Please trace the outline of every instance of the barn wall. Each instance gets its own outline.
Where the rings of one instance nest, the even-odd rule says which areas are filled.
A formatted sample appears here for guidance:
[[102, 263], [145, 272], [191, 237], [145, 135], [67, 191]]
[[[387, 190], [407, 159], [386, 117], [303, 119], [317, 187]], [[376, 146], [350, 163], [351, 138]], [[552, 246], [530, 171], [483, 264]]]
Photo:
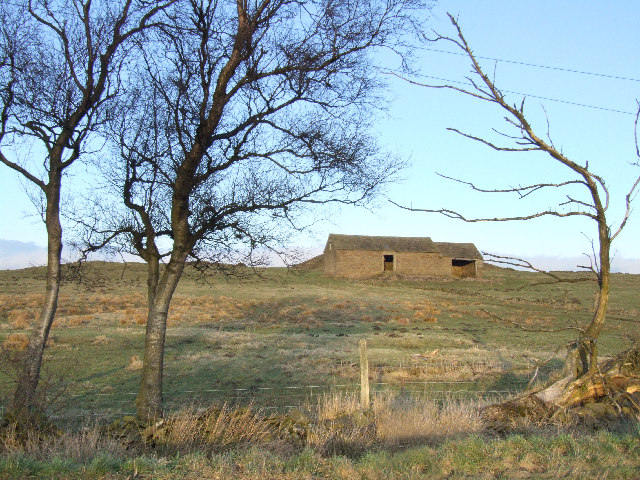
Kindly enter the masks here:
[[323, 259], [324, 274], [334, 275], [338, 274], [337, 273], [337, 253], [336, 249], [329, 245], [328, 243], [324, 250]]
[[395, 273], [401, 275], [435, 277], [451, 277], [452, 273], [451, 259], [447, 257], [442, 257], [439, 253], [405, 252], [400, 252], [395, 255], [396, 264]]
[[379, 274], [383, 271], [383, 253], [379, 251], [341, 250], [336, 252], [336, 262], [335, 275], [354, 278], [367, 277]]
[[481, 260], [476, 260], [476, 277], [474, 278], [482, 278], [483, 276], [483, 261]]
[[394, 255], [394, 268], [393, 273], [410, 276], [439, 277], [452, 277], [451, 259], [435, 253], [376, 251], [342, 250], [329, 251], [325, 248], [325, 259], [324, 270], [327, 274], [353, 278], [363, 278], [377, 275], [382, 273], [384, 269], [384, 255]]

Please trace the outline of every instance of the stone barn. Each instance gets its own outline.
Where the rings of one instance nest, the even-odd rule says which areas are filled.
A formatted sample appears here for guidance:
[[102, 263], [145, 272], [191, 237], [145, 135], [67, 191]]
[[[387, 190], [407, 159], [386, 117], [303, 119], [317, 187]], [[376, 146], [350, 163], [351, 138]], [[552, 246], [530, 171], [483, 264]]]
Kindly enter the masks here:
[[329, 234], [323, 257], [325, 274], [336, 276], [354, 278], [365, 278], [389, 272], [400, 275], [430, 278], [477, 278], [481, 277], [483, 259], [476, 247], [470, 243], [447, 243], [433, 242], [429, 237], [404, 237], [347, 235]]

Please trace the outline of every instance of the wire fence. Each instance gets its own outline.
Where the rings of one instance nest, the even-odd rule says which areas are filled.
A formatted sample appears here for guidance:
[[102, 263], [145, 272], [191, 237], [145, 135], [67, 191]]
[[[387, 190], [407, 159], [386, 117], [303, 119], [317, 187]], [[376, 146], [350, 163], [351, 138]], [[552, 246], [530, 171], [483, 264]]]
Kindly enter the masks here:
[[[325, 384], [257, 386], [237, 387], [196, 388], [180, 389], [178, 385], [167, 385], [164, 394], [164, 405], [166, 412], [171, 413], [187, 408], [202, 409], [215, 405], [246, 406], [251, 405], [267, 413], [284, 413], [292, 409], [316, 405], [329, 395], [357, 395], [361, 388], [361, 383], [333, 381]], [[370, 383], [371, 397], [387, 395], [400, 395], [438, 402], [444, 402], [452, 400], [489, 401], [514, 395], [522, 391], [528, 383], [527, 377], [516, 378], [498, 374], [499, 365], [491, 365], [492, 376], [467, 379], [423, 379], [415, 378], [435, 367], [431, 365], [384, 365], [371, 368], [369, 372], [371, 380], [394, 375], [404, 377], [390, 381], [374, 381]], [[114, 391], [105, 393], [89, 392], [66, 394], [65, 401], [49, 413], [49, 419], [66, 428], [75, 428], [88, 424], [104, 424], [127, 415], [135, 415], [135, 400], [138, 392]], [[469, 363], [460, 362], [458, 367], [466, 371], [470, 368]], [[509, 365], [501, 365], [502, 372]]]
[[[433, 356], [410, 355], [395, 365], [380, 363], [366, 367], [371, 399], [382, 395], [401, 395], [438, 402], [454, 400], [489, 401], [514, 395], [524, 390], [529, 382], [532, 372], [525, 369], [515, 371], [511, 363], [498, 361], [441, 359]], [[171, 413], [187, 408], [202, 409], [215, 405], [244, 406], [251, 405], [265, 412], [283, 413], [295, 408], [314, 406], [330, 395], [356, 395], [361, 392], [362, 384], [354, 380], [362, 366], [362, 362], [340, 364], [341, 377], [320, 377], [326, 381], [303, 385], [288, 383], [281, 378], [275, 379], [272, 385], [223, 386], [202, 384], [199, 388], [187, 387], [189, 379], [166, 378], [164, 387], [163, 404], [166, 412]], [[76, 384], [66, 388], [46, 413], [48, 417], [62, 427], [73, 428], [88, 424], [104, 424], [127, 415], [135, 415], [135, 401], [137, 394], [133, 389], [115, 386], [109, 391], [96, 392]], [[5, 412], [0, 404], [0, 415]]]

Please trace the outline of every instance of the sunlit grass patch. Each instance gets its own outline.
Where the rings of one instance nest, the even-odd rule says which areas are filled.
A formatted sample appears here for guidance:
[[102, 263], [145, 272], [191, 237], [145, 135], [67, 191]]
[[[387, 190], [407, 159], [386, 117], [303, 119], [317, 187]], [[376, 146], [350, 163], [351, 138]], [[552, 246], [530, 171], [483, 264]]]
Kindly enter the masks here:
[[36, 320], [37, 316], [35, 312], [31, 310], [21, 309], [17, 309], [15, 310], [10, 310], [7, 315], [7, 319], [9, 324], [12, 328], [19, 329], [26, 329], [31, 327], [32, 323]]
[[372, 401], [372, 410], [362, 411], [357, 394], [341, 393], [326, 394], [320, 398], [315, 409], [317, 418], [316, 426], [310, 431], [308, 444], [327, 454], [361, 455], [365, 450], [380, 448], [396, 448], [442, 441], [446, 438], [482, 433], [485, 428], [479, 416], [477, 402], [461, 400], [450, 400], [443, 402], [437, 402], [423, 395], [406, 395], [390, 392], [375, 395]]
[[29, 339], [27, 335], [23, 333], [15, 333], [7, 336], [7, 337], [2, 343], [2, 348], [11, 351], [16, 351], [20, 352], [26, 350], [29, 342]]
[[130, 357], [129, 364], [126, 366], [126, 370], [131, 371], [137, 371], [142, 369], [143, 365], [143, 363], [141, 359], [140, 359], [138, 355], [135, 355]]
[[268, 421], [268, 415], [259, 409], [254, 409], [250, 407], [235, 407], [224, 404], [220, 407], [214, 406], [202, 412], [186, 408], [157, 423], [146, 430], [143, 434], [149, 441], [153, 441], [156, 449], [168, 454], [179, 453], [207, 452], [224, 451], [233, 447], [266, 444], [277, 440], [277, 425]]
[[[202, 389], [251, 389], [251, 396], [279, 407], [301, 401], [284, 388], [317, 385], [325, 389], [334, 384], [358, 382], [359, 374], [357, 346], [361, 338], [368, 339], [371, 381], [389, 385], [381, 388], [397, 389], [404, 383], [444, 380], [477, 381], [496, 389], [510, 388], [503, 379], [529, 380], [537, 364], [552, 359], [554, 367], [561, 363], [563, 351], [555, 351], [574, 337], [574, 332], [539, 334], [525, 332], [477, 313], [483, 310], [530, 327], [542, 326], [550, 329], [587, 318], [594, 298], [588, 285], [568, 285], [568, 294], [552, 286], [520, 291], [509, 290], [511, 285], [520, 285], [529, 278], [517, 272], [490, 273], [487, 282], [364, 282], [329, 279], [312, 272], [291, 276], [273, 269], [267, 278], [246, 281], [215, 279], [206, 285], [198, 283], [187, 273], [177, 291], [169, 311], [166, 358], [167, 400], [174, 406], [190, 395], [180, 392]], [[97, 391], [110, 386], [115, 396], [121, 391], [134, 394], [139, 383], [139, 369], [127, 370], [132, 356], [142, 359], [146, 318], [146, 291], [144, 266], [129, 266], [122, 278], [122, 266], [104, 274], [92, 285], [65, 284], [45, 363], [54, 370], [63, 370], [78, 386], [90, 378]], [[628, 318], [637, 312], [636, 295], [640, 276], [614, 276], [613, 282], [623, 281], [623, 290], [612, 290], [612, 315], [599, 344], [604, 356], [626, 344], [629, 324], [615, 318]], [[39, 293], [0, 294], [0, 325], [3, 341], [11, 334], [28, 334], [27, 327], [38, 316], [44, 297]], [[16, 282], [0, 271], [0, 286], [10, 292]], [[89, 397], [75, 396], [68, 399], [78, 409], [92, 401]], [[44, 284], [34, 276], [27, 287], [40, 292]], [[269, 396], [257, 387], [274, 386], [280, 395]], [[67, 358], [77, 359], [77, 368], [62, 367]], [[31, 316], [12, 325], [8, 315]], [[126, 397], [118, 404], [132, 408], [133, 401]], [[6, 385], [0, 385], [0, 392], [5, 398], [10, 392]], [[95, 399], [101, 407], [111, 400]], [[204, 392], [197, 399], [211, 400]]]

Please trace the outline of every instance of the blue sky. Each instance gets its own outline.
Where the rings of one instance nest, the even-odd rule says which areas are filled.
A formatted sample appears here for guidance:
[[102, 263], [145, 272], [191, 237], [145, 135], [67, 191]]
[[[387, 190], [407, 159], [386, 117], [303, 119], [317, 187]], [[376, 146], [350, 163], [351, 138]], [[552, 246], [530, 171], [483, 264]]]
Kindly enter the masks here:
[[[431, 26], [443, 35], [456, 35], [445, 12], [455, 15], [476, 55], [637, 79], [629, 81], [484, 60], [480, 61], [487, 72], [495, 72], [495, 83], [504, 90], [635, 113], [636, 98], [640, 99], [640, 63], [638, 59], [640, 2], [627, 1], [604, 3], [589, 1], [444, 1], [434, 10]], [[436, 176], [435, 171], [492, 188], [570, 178], [567, 171], [544, 156], [523, 153], [513, 154], [500, 153], [445, 130], [451, 126], [472, 134], [491, 137], [492, 127], [509, 133], [501, 111], [496, 107], [454, 92], [408, 85], [399, 80], [392, 82], [393, 101], [389, 118], [380, 123], [381, 141], [390, 149], [412, 158], [413, 166], [405, 175], [406, 180], [390, 189], [389, 196], [397, 202], [415, 207], [456, 209], [469, 218], [528, 213], [556, 205], [557, 199], [542, 195], [521, 202], [513, 195], [480, 194]], [[592, 221], [550, 218], [526, 222], [468, 224], [437, 215], [405, 212], [382, 203], [374, 212], [350, 211], [334, 217], [333, 225], [322, 225], [323, 231], [380, 235], [430, 236], [436, 241], [473, 242], [483, 251], [528, 258], [545, 268], [571, 268], [584, 263], [597, 227]], [[635, 161], [634, 116], [528, 97], [525, 104], [536, 129], [546, 135], [546, 110], [550, 134], [557, 147], [579, 164], [589, 163], [590, 169], [605, 178], [611, 194], [610, 223], [619, 222], [624, 210], [624, 197], [640, 169], [628, 163]], [[619, 271], [640, 273], [640, 210], [636, 212], [621, 235], [613, 242], [614, 266]], [[429, 75], [461, 82], [471, 69], [465, 57], [434, 52], [423, 52], [420, 63], [423, 83], [440, 83], [425, 77]], [[433, 48], [454, 51], [450, 45], [438, 43]], [[508, 94], [508, 98], [520, 103], [521, 95]]]
[[[482, 65], [489, 72], [495, 72], [495, 83], [504, 90], [634, 113], [640, 95], [640, 63], [638, 59], [640, 2], [625, 0], [605, 3], [585, 0], [543, 1], [449, 1], [443, 1], [435, 8], [429, 26], [444, 35], [455, 35], [446, 15], [447, 10], [457, 17], [475, 55], [636, 79], [631, 81], [483, 60]], [[393, 185], [386, 194], [394, 201], [416, 207], [457, 209], [466, 216], [501, 216], [526, 213], [555, 205], [558, 199], [541, 195], [522, 202], [512, 195], [495, 196], [477, 193], [436, 176], [436, 172], [470, 181], [487, 188], [569, 179], [569, 174], [544, 156], [498, 153], [446, 130], [450, 126], [479, 136], [491, 134], [491, 128], [508, 131], [498, 108], [453, 92], [423, 88], [390, 78], [388, 115], [381, 115], [376, 127], [382, 147], [410, 159], [412, 165], [404, 174], [404, 180]], [[429, 236], [436, 241], [474, 242], [480, 250], [532, 259], [544, 268], [571, 268], [584, 262], [596, 230], [592, 221], [550, 218], [527, 222], [467, 224], [434, 214], [409, 213], [381, 198], [370, 210], [344, 209], [333, 211], [295, 242], [311, 254], [320, 252], [329, 233], [376, 235]], [[636, 161], [633, 134], [634, 116], [529, 97], [525, 103], [535, 128], [546, 134], [545, 110], [551, 137], [567, 156], [581, 165], [588, 161], [590, 169], [604, 178], [610, 190], [609, 221], [615, 225], [624, 211], [624, 197], [640, 168], [629, 163]], [[42, 262], [42, 249], [46, 244], [45, 231], [17, 176], [4, 167], [0, 171], [0, 249], [0, 268], [16, 268]], [[469, 72], [468, 62], [462, 57], [425, 50], [418, 55], [419, 82], [438, 82], [425, 77], [429, 75], [461, 82]], [[615, 270], [640, 274], [640, 211], [636, 211], [613, 247]], [[522, 96], [509, 93], [508, 98], [519, 103]], [[452, 51], [452, 46], [437, 44], [434, 48]]]

